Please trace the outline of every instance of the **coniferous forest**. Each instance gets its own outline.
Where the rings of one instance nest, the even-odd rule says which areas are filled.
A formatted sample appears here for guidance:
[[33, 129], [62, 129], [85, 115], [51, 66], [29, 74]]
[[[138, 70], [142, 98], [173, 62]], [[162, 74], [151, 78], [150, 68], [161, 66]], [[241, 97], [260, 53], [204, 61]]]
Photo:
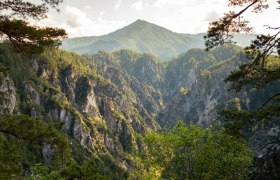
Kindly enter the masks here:
[[259, 0], [229, 0], [229, 6], [241, 7], [241, 11], [227, 13], [217, 21], [212, 21], [205, 33], [192, 35], [173, 32], [165, 28], [143, 20], [138, 20], [118, 30], [103, 36], [67, 38], [67, 31], [62, 28], [36, 26], [31, 22], [46, 19], [49, 11], [59, 11], [62, 0], [39, 0], [35, 2], [22, 0], [2, 0], [0, 4], [0, 132], [0, 179], [230, 179], [280, 179], [280, 131], [279, 127], [280, 105], [279, 59], [280, 51], [279, 27], [267, 26], [273, 33], [268, 35], [254, 34], [247, 21], [239, 19], [250, 8], [260, 16], [272, 4]]

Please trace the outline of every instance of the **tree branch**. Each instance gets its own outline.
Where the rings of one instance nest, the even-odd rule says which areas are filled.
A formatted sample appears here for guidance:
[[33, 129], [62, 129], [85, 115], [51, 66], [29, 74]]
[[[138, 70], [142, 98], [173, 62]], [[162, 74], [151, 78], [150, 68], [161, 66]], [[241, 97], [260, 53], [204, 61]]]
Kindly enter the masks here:
[[277, 93], [272, 96], [265, 101], [256, 111], [257, 111], [261, 110], [264, 106], [274, 98], [278, 96], [280, 96], [280, 92], [278, 93]]
[[2, 133], [14, 136], [15, 137], [18, 139], [24, 140], [25, 139], [21, 137], [14, 133], [7, 130], [0, 129], [0, 133]]
[[276, 140], [269, 142], [264, 145], [263, 147], [258, 150], [258, 151], [262, 150], [268, 146], [269, 145], [277, 143], [280, 143], [280, 140]]
[[250, 4], [240, 11], [238, 12], [240, 13], [234, 14], [236, 15], [232, 17], [229, 22], [230, 22], [235, 18], [240, 16], [241, 15], [248, 9], [260, 0], [256, 0], [254, 1]]

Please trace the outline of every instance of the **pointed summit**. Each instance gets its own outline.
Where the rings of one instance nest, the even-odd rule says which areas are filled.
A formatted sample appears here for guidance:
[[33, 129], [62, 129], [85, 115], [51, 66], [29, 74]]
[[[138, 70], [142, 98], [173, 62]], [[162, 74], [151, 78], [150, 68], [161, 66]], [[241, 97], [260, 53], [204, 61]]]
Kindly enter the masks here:
[[[144, 27], [157, 28], [164, 29], [166, 29], [162, 27], [152, 23], [148, 22], [144, 20], [139, 19], [135, 21], [134, 22], [127, 26], [125, 27], [130, 27], [130, 26], [134, 27], [132, 26]], [[170, 31], [169, 29], [168, 31]]]
[[145, 25], [143, 26], [148, 25], [155, 25], [144, 20], [138, 19], [132, 23], [129, 25], [127, 26], [140, 25]]
[[136, 20], [136, 21], [131, 24], [142, 24], [140, 23], [144, 24], [145, 23], [149, 23], [147, 21], [139, 19]]
[[132, 23], [116, 31], [109, 34], [110, 35], [116, 37], [124, 36], [129, 37], [138, 36], [138, 38], [144, 38], [148, 35], [152, 35], [157, 37], [158, 38], [165, 38], [160, 36], [169, 36], [180, 35], [167, 29], [152, 23], [146, 22], [148, 21], [138, 19]]
[[182, 34], [176, 33], [155, 24], [147, 22], [147, 21], [138, 19], [134, 22], [116, 31], [109, 34], [103, 36], [95, 37], [76, 38], [67, 40], [63, 42], [63, 49], [73, 51], [83, 54], [84, 53], [93, 54], [99, 51], [99, 50], [114, 51], [121, 49], [131, 49], [138, 52], [143, 53], [152, 53], [158, 56], [162, 59], [166, 60], [176, 56], [186, 51], [191, 48], [203, 48], [204, 43], [203, 40], [192, 35]]

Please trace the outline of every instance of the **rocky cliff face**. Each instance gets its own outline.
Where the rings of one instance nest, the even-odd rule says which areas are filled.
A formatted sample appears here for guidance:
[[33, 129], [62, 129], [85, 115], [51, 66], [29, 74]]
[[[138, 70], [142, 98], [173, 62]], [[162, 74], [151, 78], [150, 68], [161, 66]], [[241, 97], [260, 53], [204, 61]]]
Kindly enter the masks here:
[[[120, 69], [138, 81], [149, 86], [161, 95], [163, 105], [161, 111], [155, 111], [157, 114], [157, 121], [162, 126], [171, 126], [180, 119], [188, 123], [197, 123], [206, 126], [210, 124], [218, 118], [218, 110], [229, 108], [233, 108], [256, 109], [265, 99], [279, 90], [278, 85], [272, 85], [261, 90], [254, 89], [249, 87], [237, 93], [233, 91], [229, 91], [230, 86], [224, 80], [230, 73], [247, 60], [246, 54], [242, 52], [240, 48], [233, 46], [222, 46], [209, 52], [199, 49], [193, 49], [185, 53], [168, 63], [161, 63], [153, 56], [137, 54], [128, 50], [123, 50], [113, 53], [111, 62], [116, 62], [110, 65]], [[104, 63], [109, 63], [105, 60], [100, 60]], [[158, 102], [153, 100], [153, 103]]]
[[[266, 99], [280, 91], [279, 81], [260, 90], [248, 87], [237, 93], [233, 91], [229, 91], [230, 85], [223, 80], [247, 59], [246, 55], [240, 50], [233, 47], [220, 47], [210, 52], [206, 52], [202, 50], [196, 49], [191, 50], [172, 61], [167, 64], [160, 65], [156, 64], [154, 59], [150, 57], [150, 62], [143, 61], [141, 57], [135, 58], [130, 65], [130, 68], [125, 67], [128, 73], [140, 81], [148, 84], [161, 93], [164, 105], [162, 110], [157, 113], [157, 120], [162, 127], [169, 127], [173, 125], [180, 119], [187, 123], [199, 124], [206, 127], [219, 118], [218, 113], [219, 110], [232, 108], [237, 109], [241, 109], [253, 110], [258, 108]], [[256, 179], [268, 179], [279, 178], [279, 147], [278, 143], [266, 144], [272, 142], [279, 142], [279, 118], [258, 128], [251, 134], [250, 143], [251, 148], [256, 152], [255, 159], [257, 170], [257, 174]], [[128, 56], [117, 56], [122, 61], [127, 61]], [[154, 75], [160, 74], [160, 78]], [[149, 72], [145, 72], [148, 68]]]
[[[242, 55], [234, 54], [233, 61], [229, 59], [219, 62], [221, 65], [214, 64], [217, 62], [211, 62], [210, 66], [203, 68], [203, 66], [211, 60], [211, 54], [206, 54], [197, 61], [193, 56], [182, 58], [173, 63], [179, 63], [173, 65], [175, 67], [170, 67], [170, 72], [178, 72], [179, 79], [175, 82], [167, 78], [167, 81], [174, 84], [166, 97], [171, 99], [167, 104], [165, 111], [161, 117], [160, 122], [167, 125], [172, 125], [179, 119], [183, 120], [187, 123], [197, 123], [205, 126], [211, 124], [217, 117], [217, 110], [221, 109], [225, 104], [230, 102], [232, 98], [237, 95], [228, 91], [229, 86], [224, 82], [224, 78], [228, 75], [229, 72], [234, 70], [238, 65]], [[176, 71], [176, 66], [181, 68]], [[183, 69], [187, 69], [184, 73]]]
[[[120, 66], [131, 76], [140, 82], [148, 85], [161, 95], [163, 99], [162, 103], [163, 105], [161, 111], [154, 111], [157, 115], [157, 120], [161, 126], [171, 126], [180, 119], [185, 121], [187, 123], [197, 123], [205, 125], [208, 125], [217, 118], [217, 106], [224, 106], [220, 104], [222, 103], [230, 102], [233, 97], [234, 93], [227, 92], [229, 87], [224, 81], [225, 77], [240, 64], [240, 60], [246, 58], [244, 54], [238, 53], [239, 49], [232, 46], [227, 47], [222, 47], [210, 52], [198, 49], [191, 50], [172, 61], [168, 63], [161, 63], [154, 56], [134, 54], [129, 51], [121, 51], [113, 53], [116, 64], [112, 66]], [[107, 62], [103, 60], [102, 62]], [[154, 103], [158, 101], [153, 101]]]
[[[142, 149], [141, 136], [148, 131], [157, 130], [159, 126], [155, 119], [156, 115], [162, 108], [162, 96], [150, 86], [139, 81], [114, 64], [110, 64], [110, 54], [102, 53], [94, 57], [91, 62], [87, 59], [77, 55], [57, 50], [58, 51], [47, 52], [40, 56], [23, 57], [20, 59], [16, 59], [12, 56], [7, 55], [1, 62], [5, 65], [12, 61], [19, 64], [26, 64], [18, 69], [22, 68], [28, 72], [22, 81], [17, 81], [18, 75], [12, 70], [0, 74], [0, 91], [1, 95], [0, 110], [0, 114], [27, 114], [40, 119], [46, 117], [63, 124], [62, 129], [74, 142], [77, 142], [94, 156], [101, 156], [105, 154], [109, 155], [117, 165], [124, 169], [130, 168], [132, 159], [125, 156], [125, 153], [137, 153]], [[51, 163], [53, 156], [52, 148], [46, 144], [42, 144], [42, 153], [46, 162]], [[108, 64], [103, 62], [104, 58], [108, 60]]]
[[0, 97], [1, 95], [0, 102], [0, 114], [12, 114], [15, 108], [16, 104], [16, 89], [13, 81], [8, 74], [0, 73]]
[[269, 144], [264, 148], [257, 152], [255, 159], [256, 163], [257, 171], [257, 176], [254, 178], [259, 180], [270, 179], [279, 179], [280, 177], [280, 145], [278, 144]]
[[[127, 154], [133, 155], [138, 153], [143, 149], [141, 139], [146, 132], [156, 130], [166, 126], [170, 127], [180, 119], [188, 123], [197, 123], [204, 126], [208, 125], [218, 118], [217, 111], [225, 107], [254, 109], [271, 93], [279, 90], [279, 88], [268, 88], [263, 91], [248, 89], [237, 94], [228, 91], [229, 85], [224, 82], [224, 78], [242, 62], [246, 57], [238, 48], [231, 46], [218, 48], [210, 52], [205, 52], [204, 50], [194, 49], [182, 55], [169, 63], [162, 63], [155, 56], [148, 54], [139, 54], [129, 50], [123, 50], [111, 53], [101, 51], [92, 56], [82, 56], [58, 50], [49, 51], [40, 56], [20, 57], [7, 55], [12, 52], [3, 50], [4, 58], [0, 57], [0, 63], [12, 69], [0, 74], [0, 114], [27, 114], [34, 117], [41, 118], [49, 117], [53, 121], [62, 123], [61, 129], [73, 142], [77, 143], [93, 156], [100, 157], [105, 154], [112, 158], [117, 165], [124, 169], [133, 167], [132, 159]], [[52, 161], [53, 151], [46, 143], [42, 148], [43, 157], [48, 162]], [[18, 65], [12, 68], [10, 64]], [[255, 96], [260, 96], [257, 101]], [[25, 76], [19, 73], [24, 72]]]

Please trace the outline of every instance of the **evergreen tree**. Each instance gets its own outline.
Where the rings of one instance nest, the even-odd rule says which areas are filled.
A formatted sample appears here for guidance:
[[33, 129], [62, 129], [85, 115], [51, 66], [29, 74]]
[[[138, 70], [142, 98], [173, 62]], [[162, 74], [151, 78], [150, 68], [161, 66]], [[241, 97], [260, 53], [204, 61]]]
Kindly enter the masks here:
[[[280, 27], [274, 27], [266, 25], [267, 29], [271, 30], [272, 34], [264, 35], [258, 35], [255, 40], [252, 41], [250, 46], [246, 47], [244, 50], [249, 60], [246, 60], [245, 63], [240, 66], [238, 70], [233, 71], [226, 79], [226, 82], [231, 82], [232, 89], [239, 91], [245, 86], [259, 89], [276, 82], [280, 79], [280, 68], [279, 64], [280, 56]], [[211, 23], [210, 24], [205, 40], [206, 49], [208, 50], [216, 46], [226, 43], [232, 43], [231, 39], [235, 33], [246, 32], [252, 32], [253, 28], [249, 26], [249, 21], [243, 19], [243, 14], [247, 11], [252, 10], [252, 12], [257, 13], [261, 16], [262, 12], [269, 8], [274, 8], [279, 9], [279, 7], [271, 7], [266, 0], [229, 0], [229, 5], [236, 7], [243, 7], [239, 12], [231, 11], [225, 14], [225, 16], [218, 20]], [[277, 93], [272, 95], [257, 108], [252, 111], [239, 110], [235, 111], [227, 110], [221, 113], [230, 121], [227, 125], [229, 131], [235, 135], [240, 135], [240, 129], [246, 125], [251, 125], [280, 116], [280, 105], [279, 100], [280, 92]], [[280, 2], [279, 0], [275, 2], [280, 6]]]
[[56, 161], [52, 164], [56, 167], [63, 167], [67, 162], [69, 158], [69, 149], [67, 140], [66, 136], [57, 130], [54, 125], [47, 125], [42, 122], [38, 119], [35, 119], [29, 116], [23, 115], [18, 116], [6, 115], [0, 115], [0, 178], [8, 179], [13, 176], [13, 178], [23, 176], [23, 172], [24, 166], [29, 166], [33, 164], [33, 163], [37, 163], [35, 159], [39, 157], [41, 158], [41, 147], [43, 143], [50, 145], [54, 153]]
[[46, 27], [38, 27], [31, 24], [28, 21], [32, 19], [35, 20], [40, 20], [48, 17], [46, 14], [50, 8], [55, 8], [58, 12], [58, 6], [63, 0], [42, 0], [42, 4], [35, 4], [28, 1], [20, 0], [2, 0], [0, 3], [0, 36], [3, 40], [7, 40], [12, 44], [16, 51], [20, 52], [29, 53], [41, 53], [44, 47], [58, 47], [62, 38], [66, 37], [66, 32], [62, 29]]

